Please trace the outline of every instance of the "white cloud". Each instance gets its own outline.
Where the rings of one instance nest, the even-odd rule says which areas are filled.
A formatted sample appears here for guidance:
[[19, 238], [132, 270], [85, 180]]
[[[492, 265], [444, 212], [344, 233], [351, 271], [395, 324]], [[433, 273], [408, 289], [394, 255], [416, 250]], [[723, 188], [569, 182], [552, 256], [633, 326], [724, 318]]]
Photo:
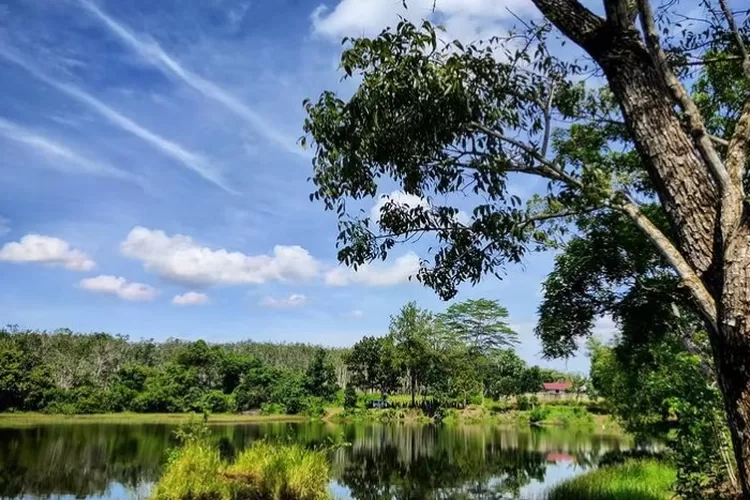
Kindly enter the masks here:
[[0, 135], [17, 142], [25, 145], [36, 152], [54, 159], [47, 164], [53, 168], [87, 174], [108, 176], [136, 181], [136, 177], [128, 173], [102, 163], [91, 160], [78, 153], [66, 145], [57, 142], [2, 118], [0, 118]]
[[336, 39], [346, 36], [374, 36], [386, 27], [396, 25], [400, 16], [414, 22], [424, 18], [436, 18], [446, 27], [447, 33], [443, 38], [451, 40], [457, 38], [468, 42], [508, 32], [501, 24], [513, 18], [510, 10], [519, 15], [535, 11], [532, 3], [527, 0], [411, 0], [407, 2], [408, 9], [404, 9], [401, 0], [341, 0], [332, 10], [322, 5], [315, 9], [312, 15], [313, 32]]
[[296, 139], [285, 136], [278, 131], [266, 120], [248, 106], [216, 84], [190, 71], [181, 65], [178, 61], [168, 54], [153, 40], [141, 39], [123, 25], [119, 23], [105, 13], [92, 2], [85, 0], [80, 0], [80, 4], [103, 23], [107, 26], [110, 32], [131, 48], [144, 59], [166, 74], [176, 77], [209, 99], [213, 100], [251, 125], [267, 138], [273, 141], [289, 152], [303, 156], [307, 156], [303, 149], [297, 146]]
[[200, 305], [208, 303], [209, 299], [208, 295], [201, 293], [191, 291], [184, 294], [174, 296], [172, 300], [172, 304], [177, 305], [183, 306], [194, 305]]
[[259, 284], [271, 281], [292, 281], [314, 278], [319, 273], [319, 263], [311, 256], [307, 250], [299, 246], [274, 246], [272, 255], [260, 255], [250, 256], [237, 251], [231, 252], [225, 249], [215, 250], [198, 244], [191, 237], [179, 234], [168, 236], [165, 232], [141, 227], [134, 227], [121, 245], [121, 251], [124, 256], [139, 260], [143, 263], [146, 270], [153, 272], [164, 278], [181, 283], [206, 286], [218, 285]]
[[80, 287], [86, 290], [97, 293], [110, 294], [115, 295], [124, 300], [131, 301], [152, 301], [157, 297], [158, 292], [154, 287], [142, 283], [130, 282], [124, 278], [108, 275], [101, 275], [96, 277], [81, 280]]
[[67, 269], [77, 271], [86, 271], [92, 269], [96, 263], [85, 253], [72, 247], [64, 240], [54, 237], [36, 234], [27, 234], [18, 242], [6, 243], [0, 250], [0, 261], [23, 263], [28, 262], [62, 266]]
[[363, 310], [355, 309], [350, 312], [348, 316], [351, 318], [355, 319], [359, 319], [363, 318], [364, 314]]
[[226, 185], [220, 173], [214, 169], [202, 155], [188, 150], [184, 147], [149, 130], [115, 110], [93, 96], [74, 86], [51, 78], [37, 68], [31, 63], [4, 48], [0, 47], [0, 56], [20, 66], [35, 77], [40, 80], [88, 106], [116, 126], [142, 140], [169, 157], [175, 160], [196, 173], [206, 180], [231, 193], [235, 192]]
[[366, 264], [359, 266], [356, 270], [342, 266], [328, 271], [325, 275], [325, 283], [330, 286], [362, 285], [367, 286], [392, 286], [408, 282], [410, 277], [415, 277], [420, 268], [419, 257], [412, 251], [392, 261], [392, 265], [374, 264]]
[[612, 341], [620, 330], [612, 317], [608, 315], [597, 318], [592, 329], [592, 335], [599, 337], [606, 343], [608, 343]]
[[6, 234], [10, 232], [10, 221], [7, 217], [0, 216], [0, 235], [2, 235]]
[[[406, 193], [402, 191], [396, 190], [386, 194], [381, 194], [373, 206], [370, 211], [370, 217], [372, 221], [379, 221], [382, 209], [387, 204], [393, 204], [408, 209], [412, 209], [420, 207], [427, 209], [431, 208], [430, 203], [425, 199], [416, 195]], [[465, 212], [460, 210], [455, 216], [455, 221], [465, 225], [470, 222], [470, 216]]]
[[285, 298], [276, 298], [268, 296], [263, 298], [260, 302], [260, 305], [264, 307], [275, 308], [291, 308], [303, 306], [306, 303], [307, 299], [305, 295], [297, 294], [293, 294]]
[[371, 209], [370, 214], [370, 218], [374, 221], [378, 221], [380, 217], [382, 208], [387, 204], [394, 204], [400, 207], [411, 209], [419, 207], [429, 209], [430, 205], [425, 199], [415, 195], [396, 190], [390, 193], [381, 195]]

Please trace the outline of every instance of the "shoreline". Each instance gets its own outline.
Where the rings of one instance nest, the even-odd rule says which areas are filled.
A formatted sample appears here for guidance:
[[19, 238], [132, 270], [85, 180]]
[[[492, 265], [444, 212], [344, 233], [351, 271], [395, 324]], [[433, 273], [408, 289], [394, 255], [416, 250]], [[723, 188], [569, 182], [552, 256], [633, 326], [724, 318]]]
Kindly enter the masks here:
[[[331, 424], [345, 424], [368, 423], [424, 425], [435, 423], [434, 419], [412, 409], [395, 415], [379, 410], [368, 410], [348, 415], [340, 408], [328, 408], [326, 416], [314, 417], [302, 415], [275, 414], [271, 415], [249, 414], [210, 414], [206, 423], [210, 425], [277, 423], [299, 423], [316, 421]], [[69, 424], [118, 424], [127, 425], [150, 424], [179, 424], [203, 420], [203, 413], [133, 413], [129, 412], [98, 414], [51, 414], [27, 412], [0, 413], [0, 428], [27, 427], [42, 425]], [[498, 413], [489, 412], [479, 415], [454, 414], [442, 421], [441, 425], [486, 425], [524, 429], [535, 427], [542, 428], [565, 428], [577, 431], [590, 431], [597, 434], [626, 434], [610, 415], [590, 414], [584, 419], [561, 420], [554, 416], [546, 421], [530, 422], [528, 418], [528, 412], [513, 410], [508, 412]]]

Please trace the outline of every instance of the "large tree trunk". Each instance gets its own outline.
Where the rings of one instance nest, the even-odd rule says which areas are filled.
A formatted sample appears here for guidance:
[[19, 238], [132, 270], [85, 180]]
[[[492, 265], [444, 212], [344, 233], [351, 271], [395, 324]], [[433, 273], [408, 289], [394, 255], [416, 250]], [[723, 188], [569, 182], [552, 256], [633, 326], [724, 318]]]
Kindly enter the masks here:
[[[703, 297], [695, 295], [695, 287], [689, 287], [707, 320], [718, 379], [723, 395], [744, 497], [750, 500], [750, 344], [750, 227], [746, 216], [741, 217], [741, 188], [720, 200], [716, 181], [707, 162], [698, 150], [695, 137], [686, 132], [675, 110], [675, 97], [667, 86], [656, 62], [630, 19], [601, 19], [576, 0], [532, 0], [548, 20], [593, 57], [603, 70], [620, 106], [633, 138], [644, 160], [670, 221], [679, 252], [698, 276], [705, 293]], [[606, 4], [616, 5], [619, 0], [607, 0]]]
[[715, 364], [720, 385], [724, 398], [728, 422], [730, 427], [744, 498], [750, 498], [750, 485], [747, 480], [750, 469], [750, 229], [744, 219], [739, 226], [735, 229], [725, 243], [721, 298], [718, 302], [719, 331], [711, 335]]

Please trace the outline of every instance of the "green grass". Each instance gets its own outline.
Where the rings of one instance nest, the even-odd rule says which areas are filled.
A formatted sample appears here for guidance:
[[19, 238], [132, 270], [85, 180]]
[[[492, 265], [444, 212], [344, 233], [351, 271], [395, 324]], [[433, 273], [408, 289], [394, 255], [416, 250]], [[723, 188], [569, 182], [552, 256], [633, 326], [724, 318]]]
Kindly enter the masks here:
[[667, 464], [654, 460], [630, 460], [618, 465], [604, 467], [564, 482], [552, 488], [546, 495], [546, 500], [668, 500], [674, 496], [672, 486], [676, 479], [676, 470]]
[[251, 447], [243, 451], [226, 472], [227, 477], [238, 480], [241, 485], [240, 498], [322, 500], [330, 498], [328, 483], [330, 476], [330, 469], [325, 452], [308, 450], [296, 444], [272, 444], [265, 442], [257, 442]]
[[154, 487], [151, 496], [151, 500], [227, 500], [232, 498], [232, 484], [220, 475], [225, 466], [220, 457], [218, 449], [206, 441], [192, 441], [171, 453], [163, 475]]
[[206, 440], [188, 440], [184, 446], [172, 452], [163, 475], [154, 487], [150, 500], [327, 500], [331, 498], [328, 488], [330, 477], [330, 467], [324, 451], [312, 451], [295, 444], [272, 444], [262, 441], [257, 442], [240, 454], [234, 463], [229, 464], [222, 461], [218, 449]]
[[[0, 427], [14, 427], [33, 426], [45, 424], [76, 423], [103, 423], [136, 424], [154, 423], [161, 424], [178, 424], [203, 418], [203, 414], [185, 413], [164, 414], [158, 413], [123, 413], [71, 415], [34, 413], [0, 413]], [[222, 424], [284, 421], [302, 421], [309, 420], [307, 416], [297, 415], [264, 415], [254, 414], [250, 415], [234, 414], [210, 414], [207, 424]]]

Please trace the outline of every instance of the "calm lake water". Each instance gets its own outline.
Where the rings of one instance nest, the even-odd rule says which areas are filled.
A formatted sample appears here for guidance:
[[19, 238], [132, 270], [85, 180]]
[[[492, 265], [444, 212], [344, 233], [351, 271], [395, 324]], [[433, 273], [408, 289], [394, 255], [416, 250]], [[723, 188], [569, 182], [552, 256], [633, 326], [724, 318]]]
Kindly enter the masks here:
[[[513, 430], [481, 426], [445, 427], [399, 425], [335, 425], [319, 423], [212, 425], [216, 441], [228, 458], [256, 439], [266, 438], [270, 440], [290, 439], [312, 445], [343, 437], [351, 445], [331, 452], [333, 479], [331, 490], [337, 498], [374, 499], [424, 499], [449, 498], [478, 499], [533, 498], [558, 481], [585, 472], [605, 452], [627, 449], [629, 443], [622, 438], [558, 429]], [[147, 498], [150, 487], [158, 479], [168, 448], [174, 445], [173, 425], [125, 424], [72, 424], [0, 429], [0, 498], [23, 499], [39, 498], [121, 500]]]

